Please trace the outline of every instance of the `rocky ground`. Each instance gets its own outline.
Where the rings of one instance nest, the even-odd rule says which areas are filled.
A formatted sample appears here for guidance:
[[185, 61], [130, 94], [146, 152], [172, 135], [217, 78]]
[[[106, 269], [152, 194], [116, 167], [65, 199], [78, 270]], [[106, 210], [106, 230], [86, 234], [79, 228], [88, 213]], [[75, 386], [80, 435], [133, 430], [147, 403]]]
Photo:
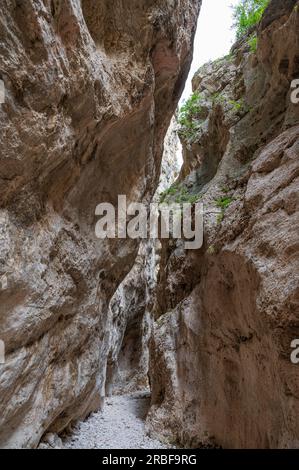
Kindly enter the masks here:
[[40, 445], [40, 448], [81, 449], [162, 449], [168, 447], [156, 440], [152, 439], [146, 435], [144, 424], [144, 420], [149, 407], [150, 397], [147, 392], [140, 392], [138, 393], [121, 396], [114, 396], [107, 399], [106, 404], [103, 411], [91, 415], [85, 422], [81, 422], [68, 437], [62, 440], [53, 434], [46, 435], [44, 442]]

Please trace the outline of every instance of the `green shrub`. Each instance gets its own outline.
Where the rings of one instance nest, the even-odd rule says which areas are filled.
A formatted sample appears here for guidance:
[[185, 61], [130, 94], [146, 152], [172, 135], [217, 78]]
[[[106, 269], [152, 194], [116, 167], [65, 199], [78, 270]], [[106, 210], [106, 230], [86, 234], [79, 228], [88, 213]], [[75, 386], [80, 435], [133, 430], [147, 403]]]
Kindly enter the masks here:
[[217, 220], [217, 224], [221, 224], [224, 219], [226, 209], [227, 209], [234, 200], [234, 199], [228, 196], [224, 196], [214, 201], [216, 205], [216, 206], [221, 209], [221, 211], [219, 215], [218, 213]]
[[207, 253], [210, 255], [214, 255], [216, 251], [214, 245], [210, 245], [207, 250]]
[[256, 34], [255, 34], [251, 36], [248, 41], [248, 45], [250, 46], [250, 50], [252, 53], [256, 53], [257, 51], [257, 47], [258, 39]]
[[180, 186], [176, 185], [172, 185], [172, 186], [160, 194], [160, 204], [173, 202], [177, 204], [181, 204], [186, 203], [195, 204], [198, 200], [201, 197], [197, 194], [190, 194], [187, 189], [187, 188], [181, 185]]
[[242, 111], [244, 107], [244, 104], [242, 100], [237, 101], [233, 100], [230, 100], [228, 101], [231, 106], [232, 106], [234, 111], [237, 112]]
[[177, 188], [179, 187], [175, 184], [168, 188], [160, 194], [159, 199], [160, 204], [161, 204], [170, 196], [172, 196], [176, 194], [179, 188]]
[[235, 58], [234, 57], [233, 53], [228, 53], [230, 54], [227, 54], [213, 61], [214, 64], [220, 64], [224, 62], [233, 61], [231, 60]]
[[234, 200], [230, 197], [227, 196], [223, 197], [222, 197], [217, 200], [216, 201], [216, 206], [222, 209], [223, 210], [227, 209], [229, 206], [233, 201]]
[[266, 8], [271, 0], [240, 0], [238, 4], [233, 7], [234, 11], [233, 14], [235, 22], [234, 26], [236, 29], [237, 34], [237, 38], [240, 38], [247, 33], [249, 29], [257, 24], [261, 19]]
[[180, 131], [181, 135], [187, 138], [192, 138], [196, 133], [196, 131], [201, 123], [200, 118], [200, 114], [202, 110], [200, 103], [201, 99], [201, 95], [197, 92], [194, 92], [188, 100], [184, 104], [179, 111], [178, 122], [181, 128]]
[[219, 92], [217, 92], [213, 94], [211, 98], [212, 99], [212, 103], [215, 105], [219, 104], [223, 104], [225, 103], [225, 99], [223, 95]]
[[235, 113], [239, 113], [244, 114], [250, 111], [251, 109], [250, 107], [246, 105], [243, 98], [241, 98], [241, 99], [237, 101], [233, 100], [229, 100], [228, 102], [232, 107], [232, 108]]

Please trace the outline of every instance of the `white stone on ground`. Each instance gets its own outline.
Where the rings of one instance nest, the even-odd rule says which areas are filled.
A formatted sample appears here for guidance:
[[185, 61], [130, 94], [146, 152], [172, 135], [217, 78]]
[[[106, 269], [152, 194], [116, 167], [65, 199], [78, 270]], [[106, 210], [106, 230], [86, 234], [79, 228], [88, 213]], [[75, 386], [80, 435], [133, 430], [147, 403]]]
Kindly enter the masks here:
[[163, 449], [170, 448], [156, 440], [152, 439], [146, 435], [144, 422], [149, 405], [150, 396], [146, 393], [134, 393], [136, 394], [121, 396], [114, 396], [106, 399], [104, 408], [101, 412], [94, 413], [84, 422], [79, 423], [74, 429], [72, 434], [63, 440], [63, 445], [59, 448], [70, 449]]

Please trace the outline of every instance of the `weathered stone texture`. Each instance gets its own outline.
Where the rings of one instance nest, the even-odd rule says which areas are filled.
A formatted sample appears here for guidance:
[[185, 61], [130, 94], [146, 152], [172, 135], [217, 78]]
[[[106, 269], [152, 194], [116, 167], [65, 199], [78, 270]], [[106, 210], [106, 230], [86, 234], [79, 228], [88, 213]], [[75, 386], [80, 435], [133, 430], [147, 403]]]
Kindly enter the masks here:
[[107, 325], [109, 302], [117, 287], [133, 265], [138, 249], [137, 244], [125, 240], [105, 242], [96, 239], [94, 233], [96, 205], [102, 202], [117, 203], [117, 194], [126, 194], [129, 200], [150, 202], [158, 183], [164, 136], [177, 104], [192, 57], [192, 43], [201, 1], [128, 0], [2, 0], [0, 15], [0, 69], [6, 90], [6, 103], [0, 106], [0, 193], [0, 276], [6, 276], [8, 284], [0, 292], [0, 337], [6, 344], [6, 364], [0, 368], [0, 447], [35, 447], [45, 432], [59, 432], [72, 421], [84, 416], [101, 405], [104, 395], [106, 361], [109, 348]]
[[[151, 410], [148, 419], [148, 428], [152, 434], [187, 446], [256, 447], [260, 448], [299, 447], [299, 381], [298, 366], [291, 364], [291, 341], [299, 336], [298, 229], [299, 125], [299, 106], [290, 102], [291, 81], [299, 77], [298, 44], [299, 19], [298, 2], [272, 1], [259, 28], [257, 54], [251, 53], [246, 39], [235, 45], [231, 56], [203, 67], [196, 75], [193, 82], [194, 91], [201, 93], [202, 123], [198, 132], [187, 140], [183, 139], [185, 161], [181, 175], [181, 182], [201, 197], [205, 207], [205, 243], [200, 251], [184, 251], [181, 242], [163, 242], [161, 267], [155, 312], [156, 320], [151, 340], [150, 376], [153, 389]], [[225, 197], [227, 207], [221, 217], [214, 214]]]

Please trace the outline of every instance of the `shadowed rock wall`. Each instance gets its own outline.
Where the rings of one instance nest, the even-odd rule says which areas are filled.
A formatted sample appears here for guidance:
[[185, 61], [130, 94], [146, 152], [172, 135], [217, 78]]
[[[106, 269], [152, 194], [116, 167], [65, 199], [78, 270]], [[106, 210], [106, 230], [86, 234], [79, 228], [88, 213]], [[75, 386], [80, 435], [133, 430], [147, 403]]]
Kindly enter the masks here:
[[94, 237], [95, 206], [102, 202], [117, 203], [117, 194], [126, 194], [129, 200], [149, 202], [158, 184], [164, 136], [177, 105], [192, 58], [192, 45], [201, 1], [185, 0], [174, 1], [150, 0], [113, 1], [107, 0], [1, 0], [0, 23], [0, 71], [6, 87], [6, 103], [0, 106], [0, 192], [0, 275], [8, 279], [0, 291], [0, 337], [6, 345], [6, 364], [0, 367], [0, 447], [35, 447], [46, 431], [60, 432], [72, 421], [85, 416], [100, 406], [103, 399], [109, 339], [107, 332], [108, 304], [117, 287], [134, 264], [139, 245], [128, 240], [100, 241]]

